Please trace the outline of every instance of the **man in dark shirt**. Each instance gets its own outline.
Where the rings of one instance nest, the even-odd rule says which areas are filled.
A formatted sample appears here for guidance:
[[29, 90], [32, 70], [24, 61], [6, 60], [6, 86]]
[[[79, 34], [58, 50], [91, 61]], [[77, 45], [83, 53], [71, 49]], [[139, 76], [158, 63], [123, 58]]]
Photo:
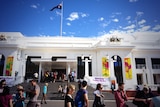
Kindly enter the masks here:
[[137, 92], [134, 100], [135, 100], [137, 107], [149, 107], [151, 100], [152, 96], [153, 98], [154, 96], [147, 86], [145, 87], [144, 87], [142, 91], [139, 91]]

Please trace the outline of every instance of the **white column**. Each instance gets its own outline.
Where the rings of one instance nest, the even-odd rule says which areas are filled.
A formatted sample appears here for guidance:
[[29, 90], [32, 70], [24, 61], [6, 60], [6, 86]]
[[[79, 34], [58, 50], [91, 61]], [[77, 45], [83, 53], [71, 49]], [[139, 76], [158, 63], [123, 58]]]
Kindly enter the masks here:
[[90, 62], [92, 61], [87, 59], [89, 58], [85, 58], [83, 61], [85, 64], [85, 76], [83, 77], [89, 77], [89, 62]]
[[70, 67], [70, 63], [67, 63], [67, 73], [66, 75], [67, 77], [70, 72], [71, 68]]
[[143, 72], [143, 84], [147, 84], [146, 71], [144, 67], [142, 68]]
[[38, 74], [39, 78], [38, 76], [38, 82], [40, 82], [41, 76], [42, 67], [42, 63], [40, 61], [39, 68], [39, 74], [38, 72], [39, 76]]

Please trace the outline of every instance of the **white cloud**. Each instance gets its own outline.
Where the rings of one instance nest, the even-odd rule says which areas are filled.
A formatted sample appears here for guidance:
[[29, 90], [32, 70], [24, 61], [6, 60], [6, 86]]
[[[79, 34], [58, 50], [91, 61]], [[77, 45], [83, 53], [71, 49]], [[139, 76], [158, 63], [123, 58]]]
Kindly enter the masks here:
[[153, 29], [154, 30], [160, 30], [160, 25], [156, 25]]
[[84, 18], [82, 17], [87, 17], [88, 15], [84, 13], [81, 13], [81, 17]]
[[68, 26], [71, 26], [71, 23], [67, 23]]
[[125, 32], [129, 33], [132, 33], [136, 30], [132, 29], [130, 29]]
[[137, 2], [139, 0], [129, 0], [129, 2]]
[[75, 19], [79, 19], [79, 16], [77, 12], [72, 12], [68, 18], [67, 19], [67, 20], [72, 21], [77, 20]]
[[135, 24], [132, 24], [132, 25], [122, 28], [124, 29], [134, 29], [136, 27]]
[[126, 20], [130, 20], [131, 18], [131, 16], [127, 16], [126, 19]]
[[104, 19], [105, 18], [102, 17], [98, 18], [98, 21], [103, 21]]
[[141, 25], [147, 22], [146, 21], [146, 20], [143, 19], [137, 23], [140, 25]]
[[121, 12], [114, 12], [116, 13], [111, 13], [113, 14], [109, 17], [113, 18], [117, 16], [117, 15], [121, 15]]
[[137, 30], [143, 32], [145, 31], [148, 31], [151, 27], [152, 26], [144, 26], [141, 28]]
[[143, 12], [138, 11], [136, 12], [137, 16], [141, 16], [145, 13]]
[[38, 6], [34, 4], [29, 7], [31, 7], [35, 9], [39, 8], [38, 7]]
[[116, 18], [111, 21], [115, 22], [119, 22], [119, 19]]

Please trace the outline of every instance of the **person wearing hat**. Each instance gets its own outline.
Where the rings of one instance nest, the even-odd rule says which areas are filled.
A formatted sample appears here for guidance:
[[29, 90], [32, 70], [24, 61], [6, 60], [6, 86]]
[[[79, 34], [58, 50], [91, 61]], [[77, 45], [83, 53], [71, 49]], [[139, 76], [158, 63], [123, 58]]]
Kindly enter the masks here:
[[136, 93], [136, 94], [134, 101], [136, 106], [137, 104], [137, 107], [149, 107], [152, 97], [154, 97], [154, 96], [149, 89], [149, 88], [146, 84], [143, 88], [143, 90]]
[[25, 102], [24, 104], [25, 96], [24, 90], [23, 86], [19, 85], [18, 87], [17, 85], [17, 91], [14, 101], [15, 99], [14, 107], [25, 107]]

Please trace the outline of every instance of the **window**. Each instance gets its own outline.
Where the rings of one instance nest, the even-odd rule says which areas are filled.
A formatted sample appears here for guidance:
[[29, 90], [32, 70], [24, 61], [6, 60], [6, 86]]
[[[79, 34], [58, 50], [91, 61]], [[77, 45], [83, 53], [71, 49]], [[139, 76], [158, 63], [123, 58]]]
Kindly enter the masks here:
[[0, 76], [3, 76], [4, 65], [5, 63], [5, 58], [3, 54], [0, 54]]
[[153, 74], [154, 84], [160, 84], [160, 74]]
[[160, 58], [151, 58], [152, 65], [152, 69], [160, 69]]
[[143, 69], [144, 66], [146, 68], [145, 58], [135, 58], [136, 68], [137, 69]]
[[138, 85], [142, 85], [143, 83], [143, 75], [141, 74], [137, 74], [137, 83]]

